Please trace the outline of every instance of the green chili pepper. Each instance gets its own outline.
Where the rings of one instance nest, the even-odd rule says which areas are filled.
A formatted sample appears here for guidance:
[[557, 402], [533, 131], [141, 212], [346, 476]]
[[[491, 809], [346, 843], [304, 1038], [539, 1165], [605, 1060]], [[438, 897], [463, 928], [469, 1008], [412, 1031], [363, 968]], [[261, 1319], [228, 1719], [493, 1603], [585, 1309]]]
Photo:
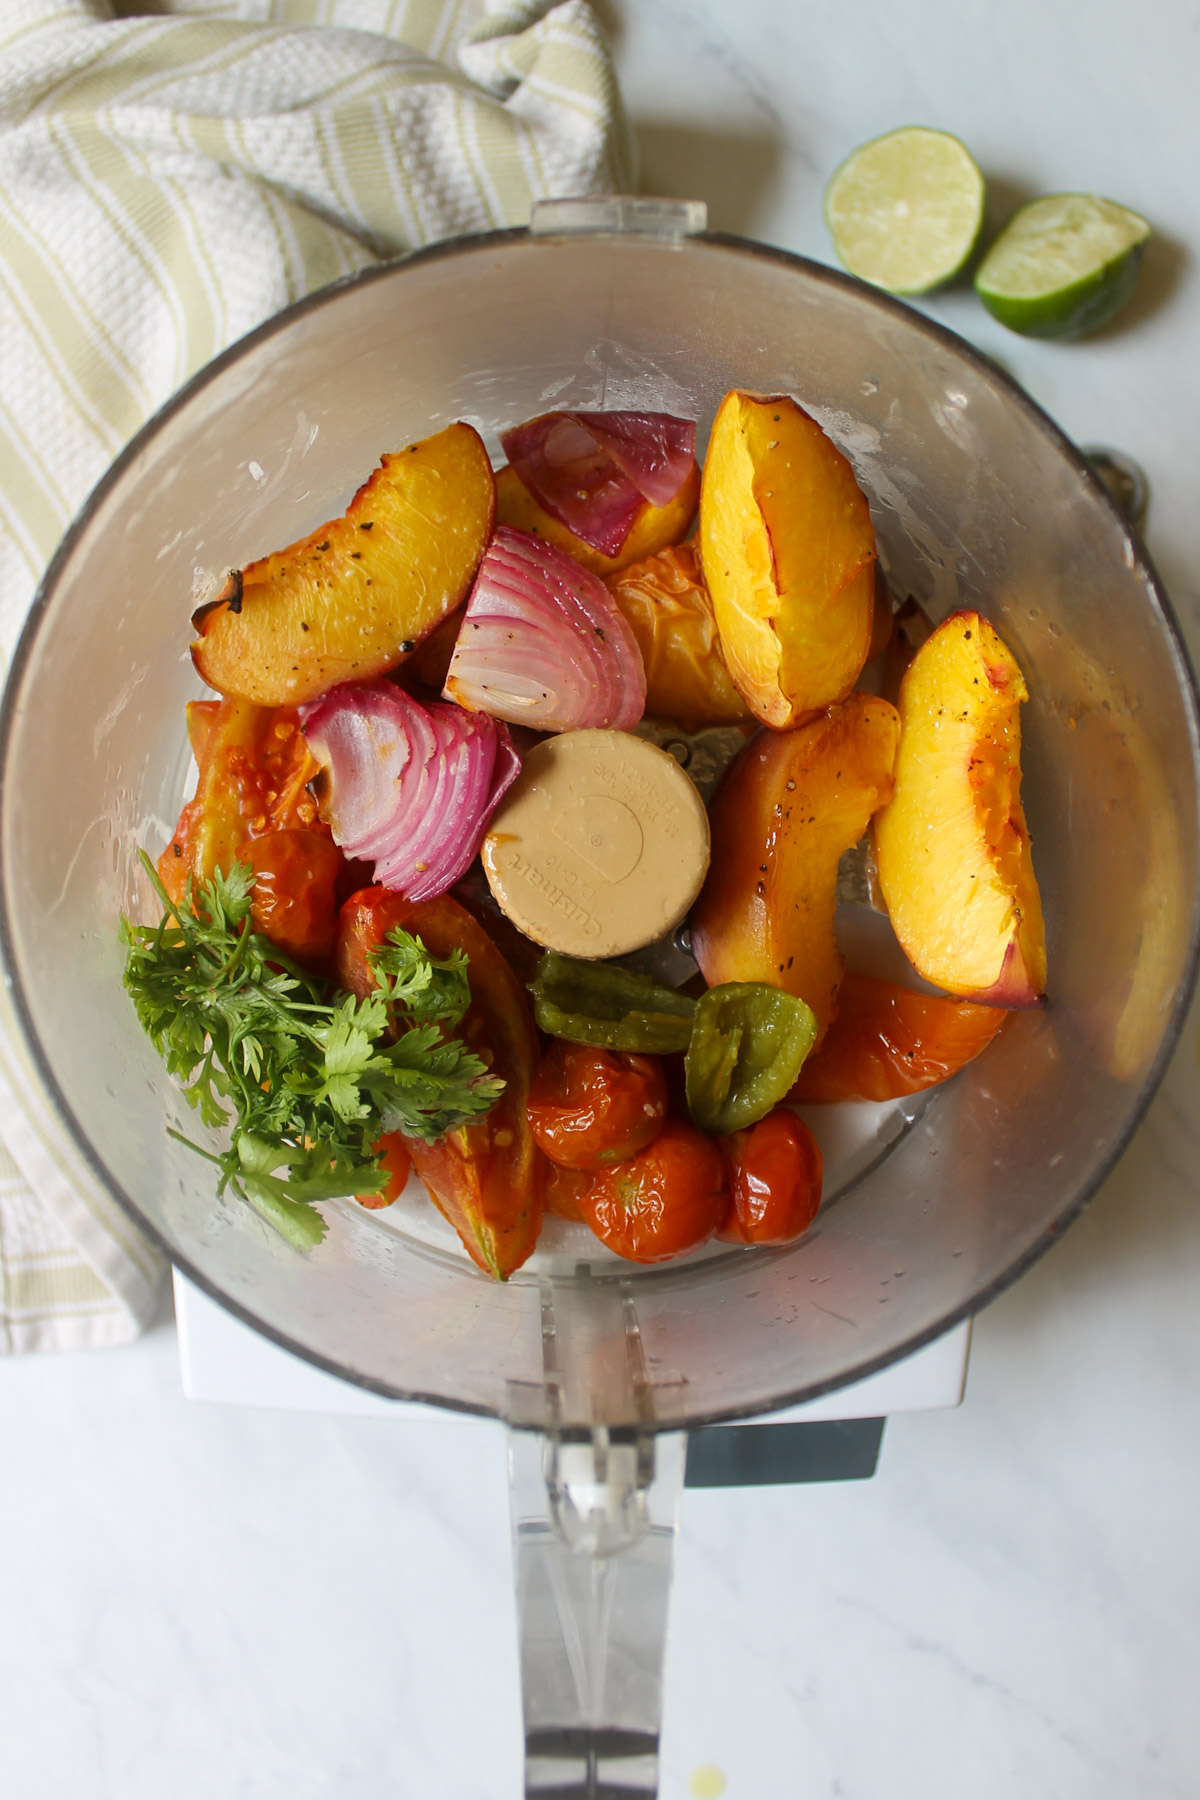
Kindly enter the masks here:
[[619, 967], [569, 957], [550, 951], [541, 958], [531, 989], [538, 1026], [548, 1034], [576, 1043], [630, 1052], [665, 1054], [688, 1049], [696, 1000]]
[[816, 1037], [816, 1020], [806, 1002], [766, 983], [728, 983], [712, 988], [698, 1000], [686, 1062], [686, 1096], [693, 1121], [704, 1131], [722, 1134], [749, 1126], [765, 1116], [788, 1093]]

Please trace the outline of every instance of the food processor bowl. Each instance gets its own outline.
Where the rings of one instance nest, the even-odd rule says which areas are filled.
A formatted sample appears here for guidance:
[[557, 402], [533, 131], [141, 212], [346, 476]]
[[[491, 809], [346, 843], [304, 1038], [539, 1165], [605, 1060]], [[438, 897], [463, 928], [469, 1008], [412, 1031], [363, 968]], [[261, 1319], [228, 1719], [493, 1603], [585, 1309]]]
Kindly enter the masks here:
[[[547, 1539], [607, 1557], [624, 1543], [657, 1544], [647, 1493], [654, 1437], [814, 1397], [902, 1357], [984, 1304], [1042, 1252], [1084, 1205], [1129, 1140], [1171, 1049], [1191, 979], [1196, 929], [1198, 763], [1196, 701], [1177, 626], [1145, 553], [1084, 461], [1046, 416], [993, 363], [915, 311], [826, 268], [744, 241], [690, 232], [688, 210], [554, 205], [524, 230], [456, 241], [336, 283], [270, 321], [202, 371], [134, 440], [91, 498], [48, 572], [17, 652], [3, 711], [2, 938], [15, 1003], [45, 1085], [99, 1177], [176, 1265], [244, 1320], [303, 1358], [379, 1392], [497, 1416], [539, 1438]], [[664, 410], [698, 419], [701, 446], [721, 395], [732, 386], [794, 395], [848, 455], [867, 494], [892, 592], [915, 596], [932, 618], [975, 607], [994, 623], [1025, 671], [1023, 791], [1047, 922], [1047, 1002], [1015, 1015], [977, 1062], [879, 1129], [805, 1237], [786, 1251], [732, 1250], [649, 1270], [582, 1253], [491, 1283], [455, 1247], [388, 1229], [349, 1202], [327, 1206], [328, 1238], [301, 1256], [241, 1202], [214, 1200], [213, 1168], [167, 1134], [204, 1135], [121, 993], [120, 913], [148, 909], [137, 849], [158, 855], [177, 816], [189, 769], [183, 705], [202, 691], [188, 656], [188, 616], [229, 570], [294, 539], [343, 509], [381, 455], [465, 418], [497, 454], [500, 430], [549, 408]], [[576, 1685], [578, 1720], [614, 1707]]]

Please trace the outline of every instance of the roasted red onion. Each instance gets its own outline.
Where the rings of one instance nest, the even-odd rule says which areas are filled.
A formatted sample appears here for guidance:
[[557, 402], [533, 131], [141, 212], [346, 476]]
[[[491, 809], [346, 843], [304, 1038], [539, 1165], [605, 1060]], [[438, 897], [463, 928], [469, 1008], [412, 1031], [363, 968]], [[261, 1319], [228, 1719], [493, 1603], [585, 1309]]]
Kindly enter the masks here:
[[609, 413], [577, 412], [570, 416], [587, 428], [620, 466], [644, 498], [659, 508], [673, 500], [691, 471], [695, 458], [696, 422], [666, 414], [618, 411]]
[[633, 633], [601, 581], [566, 552], [538, 537], [500, 526], [481, 562], [451, 659], [444, 694], [466, 708], [548, 732], [603, 727], [629, 731], [643, 716], [646, 693], [645, 671]]
[[542, 415], [502, 435], [503, 450], [527, 489], [547, 512], [593, 548], [610, 557], [619, 552], [646, 500], [661, 507], [675, 497], [694, 466], [695, 423], [668, 415], [631, 412], [593, 413], [559, 412]]
[[322, 769], [315, 782], [322, 816], [331, 825], [334, 841], [351, 857], [374, 863], [375, 880], [417, 902], [447, 891], [465, 872], [475, 856], [491, 813], [519, 771], [520, 760], [505, 726], [490, 717], [437, 702], [425, 708], [386, 679], [337, 687], [301, 711], [305, 736]]

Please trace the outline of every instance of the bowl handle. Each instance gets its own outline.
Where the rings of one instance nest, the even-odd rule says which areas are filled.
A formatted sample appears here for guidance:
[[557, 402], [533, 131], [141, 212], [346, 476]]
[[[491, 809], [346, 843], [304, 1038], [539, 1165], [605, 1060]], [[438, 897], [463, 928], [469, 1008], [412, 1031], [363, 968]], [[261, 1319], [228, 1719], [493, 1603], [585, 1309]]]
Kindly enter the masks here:
[[525, 1736], [525, 1796], [572, 1800], [614, 1791], [638, 1800], [657, 1797], [663, 1662], [677, 1514], [686, 1454], [686, 1434], [598, 1427], [549, 1433], [511, 1428], [509, 1435], [510, 1486]]

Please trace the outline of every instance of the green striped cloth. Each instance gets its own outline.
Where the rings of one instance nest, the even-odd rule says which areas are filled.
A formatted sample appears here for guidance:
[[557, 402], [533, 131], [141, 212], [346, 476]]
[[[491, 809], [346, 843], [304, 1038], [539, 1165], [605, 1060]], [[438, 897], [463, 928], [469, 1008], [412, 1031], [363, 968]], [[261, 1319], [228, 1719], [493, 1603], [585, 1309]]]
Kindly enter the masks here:
[[[339, 276], [422, 243], [527, 220], [534, 196], [626, 191], [632, 183], [630, 148], [608, 51], [585, 0], [74, 0], [0, 0], [0, 669], [7, 664], [40, 575], [75, 512], [121, 446], [191, 372], [279, 308]], [[135, 1335], [153, 1311], [162, 1269], [63, 1138], [8, 1018], [0, 1023], [0, 1352], [120, 1343]]]

